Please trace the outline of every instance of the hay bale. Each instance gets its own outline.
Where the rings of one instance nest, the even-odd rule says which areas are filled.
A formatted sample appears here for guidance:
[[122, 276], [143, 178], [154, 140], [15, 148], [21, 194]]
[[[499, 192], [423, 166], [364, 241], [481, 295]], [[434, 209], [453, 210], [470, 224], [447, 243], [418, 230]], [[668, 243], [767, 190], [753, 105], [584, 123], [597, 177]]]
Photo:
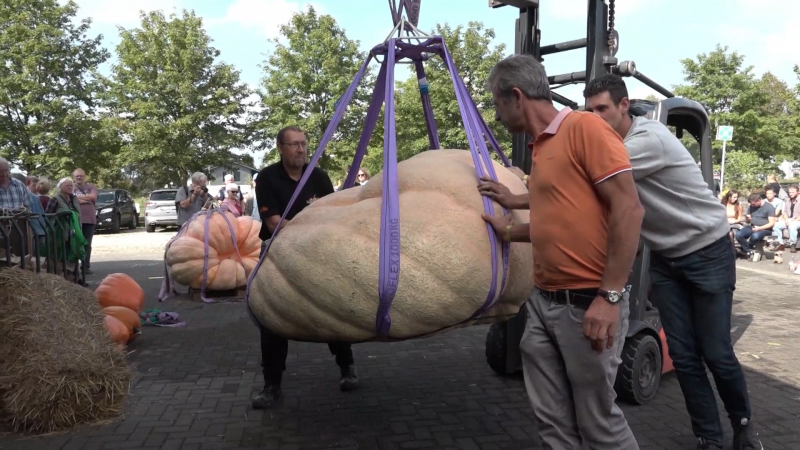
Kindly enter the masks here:
[[16, 431], [45, 432], [64, 431], [76, 426], [112, 418], [120, 414], [129, 390], [131, 372], [123, 353], [112, 340], [104, 326], [104, 317], [97, 300], [92, 291], [54, 275], [5, 268], [0, 270], [0, 414]]

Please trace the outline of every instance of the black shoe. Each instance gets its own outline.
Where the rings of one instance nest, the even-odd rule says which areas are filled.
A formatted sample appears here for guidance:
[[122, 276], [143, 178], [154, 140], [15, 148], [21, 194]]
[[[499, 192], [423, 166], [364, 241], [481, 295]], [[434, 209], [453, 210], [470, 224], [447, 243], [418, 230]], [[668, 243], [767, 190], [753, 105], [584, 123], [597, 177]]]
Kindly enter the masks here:
[[87, 269], [84, 271], [86, 275], [91, 275], [95, 274], [89, 269]]
[[701, 437], [698, 440], [697, 450], [708, 450], [721, 449], [724, 447], [722, 446], [714, 443], [708, 442], [705, 438]]
[[748, 419], [741, 419], [740, 423], [732, 423], [734, 437], [733, 438], [733, 450], [763, 450], [763, 446], [756, 432], [752, 428], [752, 422]]
[[351, 391], [357, 389], [359, 386], [359, 380], [357, 375], [355, 365], [349, 365], [341, 368], [340, 390], [345, 391]]
[[252, 407], [257, 410], [270, 408], [276, 404], [282, 397], [282, 392], [280, 386], [271, 385], [265, 387], [261, 392], [252, 399]]

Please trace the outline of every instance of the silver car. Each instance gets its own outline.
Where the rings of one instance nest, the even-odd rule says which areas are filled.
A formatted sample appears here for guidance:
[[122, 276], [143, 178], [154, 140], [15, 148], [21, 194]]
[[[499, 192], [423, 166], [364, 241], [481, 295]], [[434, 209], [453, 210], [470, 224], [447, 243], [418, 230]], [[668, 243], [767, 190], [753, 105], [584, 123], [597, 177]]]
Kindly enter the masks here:
[[154, 232], [157, 227], [177, 226], [177, 216], [175, 200], [178, 189], [159, 189], [151, 192], [145, 206], [145, 226], [147, 232]]

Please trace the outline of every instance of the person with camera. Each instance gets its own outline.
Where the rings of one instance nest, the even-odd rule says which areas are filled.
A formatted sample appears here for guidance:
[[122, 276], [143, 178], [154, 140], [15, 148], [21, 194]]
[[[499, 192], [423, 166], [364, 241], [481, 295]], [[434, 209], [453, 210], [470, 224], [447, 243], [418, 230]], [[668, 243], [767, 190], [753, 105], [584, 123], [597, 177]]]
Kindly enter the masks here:
[[196, 172], [191, 177], [188, 185], [184, 186], [178, 190], [175, 198], [177, 217], [177, 225], [179, 228], [193, 216], [202, 210], [204, 205], [210, 198], [206, 185], [208, 180], [206, 175], [200, 172]]

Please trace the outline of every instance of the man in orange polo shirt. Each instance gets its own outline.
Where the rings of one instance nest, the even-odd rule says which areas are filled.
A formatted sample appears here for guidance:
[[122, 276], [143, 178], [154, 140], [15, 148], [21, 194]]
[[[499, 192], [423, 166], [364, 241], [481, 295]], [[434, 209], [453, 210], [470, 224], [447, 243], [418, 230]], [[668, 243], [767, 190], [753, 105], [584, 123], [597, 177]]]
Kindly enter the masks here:
[[537, 138], [530, 144], [533, 160], [528, 185], [531, 214], [529, 224], [513, 224], [510, 216], [500, 217], [484, 216], [506, 241], [532, 242], [535, 288], [525, 305], [527, 324], [520, 344], [527, 392], [539, 425], [539, 434], [545, 448], [558, 449], [582, 448], [583, 443], [592, 449], [638, 449], [638, 445], [621, 410], [615, 404], [614, 382], [628, 325], [629, 305], [625, 286], [636, 254], [643, 214], [632, 175], [628, 153], [621, 138], [606, 122], [592, 114], [565, 109], [559, 112], [553, 105], [545, 70], [532, 56], [514, 55], [503, 60], [494, 67], [488, 79], [498, 120], [512, 133], [527, 133]]

